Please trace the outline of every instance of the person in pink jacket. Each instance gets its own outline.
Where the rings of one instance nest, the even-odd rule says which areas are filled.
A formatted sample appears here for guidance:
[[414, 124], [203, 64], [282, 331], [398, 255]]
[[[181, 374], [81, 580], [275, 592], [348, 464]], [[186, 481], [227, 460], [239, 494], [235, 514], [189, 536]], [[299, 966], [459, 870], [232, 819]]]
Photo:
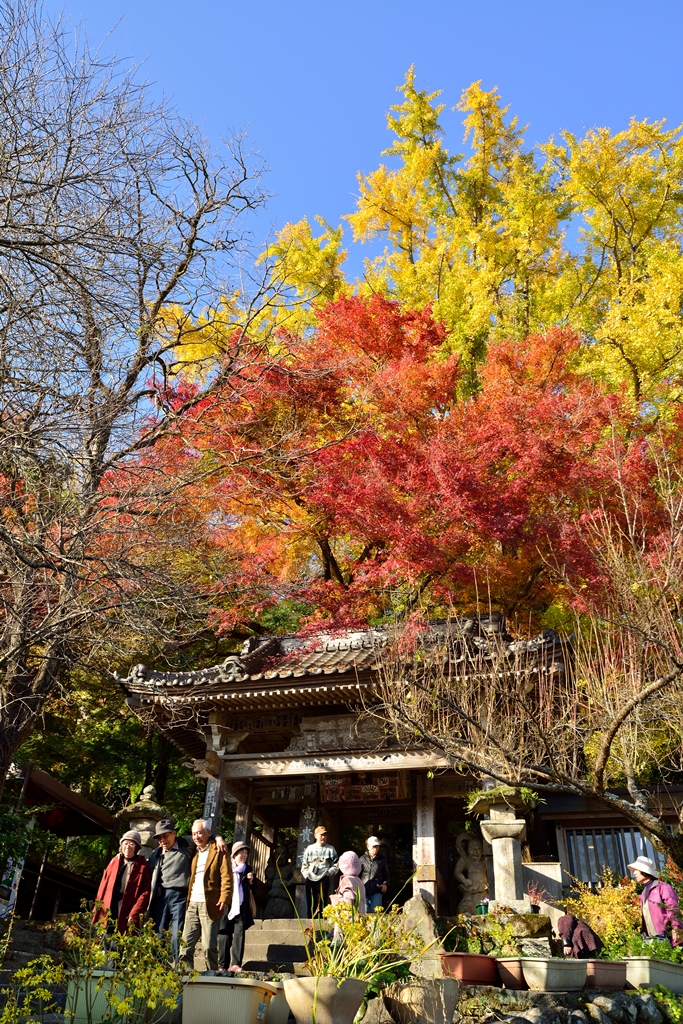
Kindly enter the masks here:
[[366, 913], [366, 895], [365, 886], [360, 877], [362, 868], [361, 861], [357, 854], [352, 851], [347, 851], [340, 856], [338, 862], [341, 875], [336, 892], [330, 899], [333, 904], [344, 902], [356, 906], [360, 913]]
[[645, 885], [640, 897], [644, 933], [649, 937], [669, 940], [675, 946], [681, 942], [681, 924], [679, 913], [677, 893], [671, 885], [660, 880], [656, 865], [653, 860], [644, 856], [639, 856], [633, 863], [626, 866], [632, 872], [637, 882]]

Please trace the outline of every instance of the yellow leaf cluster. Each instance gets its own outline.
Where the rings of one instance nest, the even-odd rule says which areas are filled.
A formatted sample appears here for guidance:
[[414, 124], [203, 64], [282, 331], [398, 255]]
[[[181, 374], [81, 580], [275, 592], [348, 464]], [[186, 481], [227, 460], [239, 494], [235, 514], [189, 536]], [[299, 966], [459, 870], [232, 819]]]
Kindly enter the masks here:
[[601, 878], [599, 886], [594, 893], [586, 883], [575, 882], [576, 895], [568, 899], [565, 904], [566, 913], [573, 915], [587, 923], [604, 942], [621, 935], [636, 930], [641, 922], [641, 909], [635, 881], [630, 879], [615, 880], [607, 870]]
[[[623, 132], [598, 127], [579, 137], [566, 132], [533, 150], [524, 145], [524, 130], [502, 102], [497, 89], [485, 90], [479, 81], [466, 88], [456, 108], [463, 114], [465, 154], [451, 154], [445, 144], [438, 93], [419, 90], [411, 67], [401, 88], [402, 102], [391, 107], [386, 122], [395, 139], [382, 155], [389, 159], [371, 173], [358, 175], [358, 206], [346, 217], [356, 242], [386, 241], [382, 254], [366, 259], [364, 277], [354, 285], [361, 294], [380, 292], [417, 309], [429, 304], [448, 328], [447, 351], [459, 353], [470, 371], [462, 387], [477, 387], [477, 367], [490, 341], [544, 331], [555, 325], [572, 325], [583, 337], [582, 371], [629, 395], [647, 415], [665, 412], [668, 403], [679, 400], [683, 373], [683, 141], [680, 128], [668, 129], [663, 121], [632, 121]], [[315, 239], [307, 220], [286, 227], [269, 251], [280, 279], [295, 291], [295, 304], [280, 303], [277, 314], [299, 327], [313, 324], [312, 306], [351, 289], [343, 278], [342, 233], [321, 222], [324, 232]]]

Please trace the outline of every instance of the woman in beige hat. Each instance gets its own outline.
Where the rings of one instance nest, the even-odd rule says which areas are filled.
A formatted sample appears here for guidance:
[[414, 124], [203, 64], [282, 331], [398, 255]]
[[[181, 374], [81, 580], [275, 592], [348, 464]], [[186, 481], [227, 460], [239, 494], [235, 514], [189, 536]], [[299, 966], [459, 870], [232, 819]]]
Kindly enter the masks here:
[[640, 856], [631, 864], [626, 867], [632, 872], [637, 882], [644, 885], [640, 898], [642, 913], [642, 923], [643, 931], [647, 937], [668, 940], [675, 946], [679, 944], [681, 924], [678, 909], [678, 895], [671, 885], [660, 880], [657, 868], [653, 860], [644, 856]]
[[232, 845], [231, 858], [231, 865], [233, 876], [232, 899], [221, 922], [221, 926], [218, 935], [218, 957], [219, 961], [218, 974], [241, 972], [244, 953], [245, 933], [254, 923], [251, 888], [254, 882], [254, 869], [247, 861], [252, 848], [244, 841], [237, 841]]
[[142, 843], [140, 833], [136, 830], [128, 830], [121, 838], [118, 852], [105, 868], [98, 890], [96, 907], [93, 916], [93, 923], [105, 917], [108, 910], [118, 930], [123, 933], [138, 923], [148, 903], [151, 889], [151, 872], [145, 857], [138, 853]]

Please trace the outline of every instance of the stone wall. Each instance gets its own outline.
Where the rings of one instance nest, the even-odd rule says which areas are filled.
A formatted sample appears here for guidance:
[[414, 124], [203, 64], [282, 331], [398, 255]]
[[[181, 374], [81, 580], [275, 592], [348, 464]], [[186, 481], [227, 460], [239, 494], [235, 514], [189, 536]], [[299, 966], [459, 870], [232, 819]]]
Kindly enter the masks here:
[[664, 1019], [653, 996], [648, 993], [633, 994], [621, 991], [556, 993], [517, 991], [485, 986], [463, 986], [454, 1021], [458, 1024], [535, 1024], [664, 1024]]

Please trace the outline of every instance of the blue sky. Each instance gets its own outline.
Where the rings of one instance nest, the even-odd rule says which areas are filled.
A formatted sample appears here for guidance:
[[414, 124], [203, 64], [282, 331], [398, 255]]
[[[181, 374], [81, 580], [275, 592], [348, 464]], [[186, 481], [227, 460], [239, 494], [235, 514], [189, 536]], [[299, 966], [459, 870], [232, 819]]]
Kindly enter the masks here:
[[[442, 89], [449, 149], [460, 150], [459, 114], [451, 112], [465, 86], [479, 78], [486, 89], [497, 86], [522, 123], [529, 122], [528, 142], [542, 141], [564, 128], [577, 132], [594, 125], [624, 128], [630, 116], [667, 119], [673, 125], [683, 121], [682, 0], [542, 0], [372, 0], [236, 2], [232, 0], [65, 0], [65, 11], [85, 19], [91, 41], [98, 41], [120, 19], [112, 39], [119, 54], [147, 61], [147, 76], [214, 137], [231, 127], [248, 126], [250, 137], [271, 168], [266, 185], [272, 194], [267, 221], [275, 226], [318, 213], [334, 223], [353, 209], [357, 170], [372, 171], [389, 140], [384, 116], [409, 65], [415, 63], [418, 88]], [[360, 253], [351, 262], [356, 270]]]

